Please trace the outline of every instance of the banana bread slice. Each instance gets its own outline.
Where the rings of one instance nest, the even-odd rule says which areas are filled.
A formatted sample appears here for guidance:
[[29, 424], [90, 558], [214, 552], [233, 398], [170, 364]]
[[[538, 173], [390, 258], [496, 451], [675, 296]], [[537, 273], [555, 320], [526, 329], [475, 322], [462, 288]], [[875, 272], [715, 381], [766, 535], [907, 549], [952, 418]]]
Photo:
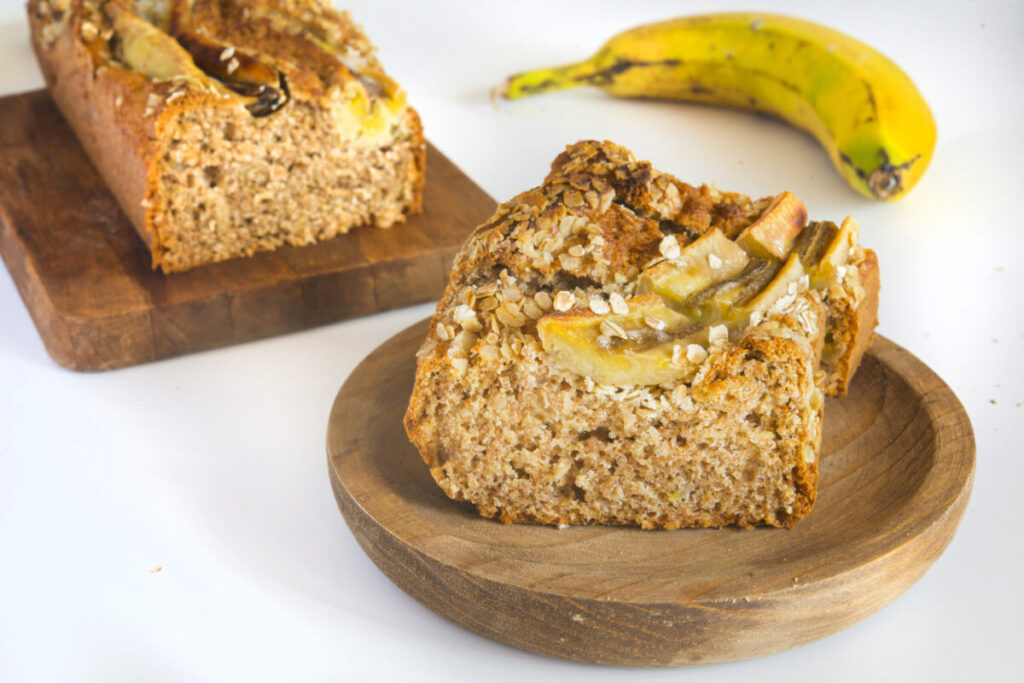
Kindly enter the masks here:
[[425, 144], [419, 119], [399, 86], [384, 73], [365, 34], [348, 16], [317, 0], [30, 0], [28, 7], [34, 47], [51, 94], [136, 230], [151, 249], [153, 266], [171, 272], [288, 245], [302, 245], [328, 239], [362, 224], [388, 228], [420, 210], [425, 160]]
[[632, 524], [647, 528], [736, 525], [791, 526], [809, 513], [815, 501], [824, 389], [844, 391], [871, 337], [877, 299], [877, 261], [858, 244], [855, 222], [806, 224], [805, 207], [790, 193], [755, 201], [741, 195], [683, 183], [609, 142], [583, 141], [561, 153], [543, 184], [508, 201], [468, 239], [458, 256], [418, 358], [416, 378], [405, 421], [409, 436], [448, 497], [473, 503], [481, 514], [508, 522]]

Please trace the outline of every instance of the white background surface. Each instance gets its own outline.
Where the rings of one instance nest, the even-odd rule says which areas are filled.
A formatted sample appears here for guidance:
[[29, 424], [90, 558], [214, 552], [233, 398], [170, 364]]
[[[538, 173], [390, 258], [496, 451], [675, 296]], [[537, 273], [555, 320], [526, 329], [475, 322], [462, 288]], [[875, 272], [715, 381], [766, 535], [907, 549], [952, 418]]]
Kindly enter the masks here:
[[[123, 370], [89, 375], [64, 371], [49, 360], [9, 275], [0, 272], [0, 681], [316, 681], [320, 680], [531, 681], [912, 681], [1019, 680], [1024, 551], [1019, 509], [1024, 483], [1021, 444], [1024, 440], [1024, 275], [1020, 203], [1024, 187], [1024, 6], [1016, 2], [858, 3], [780, 2], [761, 7], [830, 24], [880, 48], [908, 72], [931, 104], [940, 129], [936, 157], [920, 185], [898, 204], [875, 204], [849, 191], [812, 139], [781, 124], [744, 113], [675, 104], [613, 100], [598, 91], [577, 90], [491, 107], [487, 90], [511, 72], [586, 57], [612, 34], [639, 23], [706, 10], [712, 2], [388, 2], [351, 2], [391, 74], [407, 88], [433, 142], [499, 200], [537, 184], [564, 144], [586, 137], [613, 139], [682, 179], [763, 196], [788, 188], [803, 199], [813, 217], [838, 220], [848, 213], [861, 221], [863, 242], [879, 252], [883, 283], [879, 331], [922, 358], [952, 387], [973, 419], [978, 451], [976, 486], [958, 535], [931, 571], [882, 612], [843, 632], [799, 649], [746, 662], [689, 669], [640, 671], [574, 664], [520, 652], [477, 636], [433, 614], [397, 589], [361, 552], [336, 509], [325, 468], [325, 427], [333, 397], [352, 368], [381, 342], [433, 310], [425, 305], [263, 341]], [[0, 0], [0, 94], [40, 87], [20, 1]]]

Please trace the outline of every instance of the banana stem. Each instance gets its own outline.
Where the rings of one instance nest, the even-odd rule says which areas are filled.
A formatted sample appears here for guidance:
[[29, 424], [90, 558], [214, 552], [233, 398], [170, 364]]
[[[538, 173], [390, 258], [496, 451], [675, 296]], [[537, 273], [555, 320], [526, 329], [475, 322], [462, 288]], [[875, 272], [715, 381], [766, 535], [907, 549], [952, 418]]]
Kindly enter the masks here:
[[501, 96], [507, 99], [516, 99], [531, 95], [572, 88], [589, 83], [600, 74], [600, 70], [596, 68], [592, 60], [556, 67], [533, 70], [513, 75], [508, 78], [500, 90]]

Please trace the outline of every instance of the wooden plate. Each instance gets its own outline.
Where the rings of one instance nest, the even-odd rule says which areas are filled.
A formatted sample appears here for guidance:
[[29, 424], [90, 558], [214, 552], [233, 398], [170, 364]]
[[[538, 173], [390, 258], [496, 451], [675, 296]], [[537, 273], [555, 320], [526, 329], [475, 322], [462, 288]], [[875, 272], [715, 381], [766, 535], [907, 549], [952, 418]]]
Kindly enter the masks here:
[[973, 480], [975, 445], [968, 417], [950, 389], [928, 367], [893, 342], [879, 338], [866, 356], [846, 399], [827, 400], [820, 487], [815, 510], [792, 531], [763, 528], [650, 531], [629, 528], [508, 525], [479, 517], [471, 506], [450, 501], [437, 486], [404, 432], [402, 420], [413, 382], [415, 352], [427, 332], [424, 320], [379, 346], [352, 374], [338, 393], [329, 421], [327, 443], [330, 477], [340, 510], [361, 547], [387, 576], [425, 606], [477, 633], [528, 651], [581, 661], [621, 665], [666, 666], [739, 660], [784, 650], [820, 639], [862, 620], [892, 601], [923, 575], [950, 542], [967, 504]]

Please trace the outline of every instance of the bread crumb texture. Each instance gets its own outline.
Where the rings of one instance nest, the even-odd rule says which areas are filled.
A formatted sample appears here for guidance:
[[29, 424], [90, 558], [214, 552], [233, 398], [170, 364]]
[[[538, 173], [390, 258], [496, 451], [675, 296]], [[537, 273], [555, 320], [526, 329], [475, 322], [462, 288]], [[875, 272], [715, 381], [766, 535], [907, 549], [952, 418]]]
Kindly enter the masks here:
[[624, 524], [650, 528], [765, 525], [789, 527], [808, 514], [815, 500], [825, 391], [844, 390], [874, 329], [878, 262], [857, 244], [856, 223], [805, 225], [806, 215], [793, 195], [757, 200], [704, 185], [695, 188], [657, 170], [611, 142], [581, 141], [558, 156], [543, 184], [504, 203], [462, 246], [418, 357], [415, 384], [405, 421], [407, 431], [442, 490], [452, 499], [472, 502], [482, 515], [504, 521], [552, 524]]

